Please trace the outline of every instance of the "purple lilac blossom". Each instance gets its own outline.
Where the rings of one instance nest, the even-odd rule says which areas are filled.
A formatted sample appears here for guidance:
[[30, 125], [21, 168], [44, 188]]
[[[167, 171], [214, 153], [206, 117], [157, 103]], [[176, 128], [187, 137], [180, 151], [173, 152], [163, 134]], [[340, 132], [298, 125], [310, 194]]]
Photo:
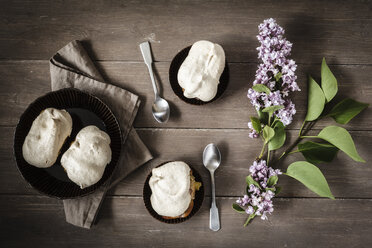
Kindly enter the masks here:
[[[248, 188], [248, 195], [244, 195], [243, 198], [239, 198], [236, 202], [238, 204], [242, 207], [246, 207], [245, 212], [249, 215], [254, 214], [261, 217], [261, 219], [266, 220], [268, 219], [267, 215], [272, 213], [274, 210], [273, 206], [272, 199], [275, 195], [275, 193], [267, 188], [267, 182], [271, 176], [277, 176], [283, 173], [278, 169], [274, 170], [273, 168], [267, 166], [265, 160], [260, 160], [258, 161], [254, 161], [249, 170], [253, 179], [261, 186], [259, 187], [255, 186], [254, 184], [250, 184]], [[271, 186], [272, 189], [275, 190], [275, 186]]]
[[254, 130], [252, 123], [253, 122], [248, 122], [248, 127], [250, 130], [249, 137], [252, 138], [256, 138], [260, 135]]
[[249, 215], [254, 213], [254, 208], [252, 206], [248, 206], [246, 210], [244, 211]]
[[[296, 82], [297, 78], [295, 74], [297, 66], [294, 60], [287, 58], [291, 55], [292, 43], [285, 39], [283, 36], [285, 32], [283, 28], [277, 24], [275, 19], [269, 18], [258, 26], [259, 32], [257, 38], [261, 45], [257, 48], [258, 52], [258, 58], [262, 60], [262, 62], [258, 67], [253, 85], [260, 84], [266, 85], [272, 92], [268, 95], [265, 93], [259, 93], [250, 88], [247, 95], [251, 103], [257, 110], [272, 106], [282, 105], [285, 107], [273, 113], [275, 116], [280, 119], [285, 126], [289, 125], [292, 122], [293, 116], [296, 112], [295, 105], [287, 98], [290, 92], [301, 91]], [[254, 138], [259, 137], [252, 131], [249, 137]]]

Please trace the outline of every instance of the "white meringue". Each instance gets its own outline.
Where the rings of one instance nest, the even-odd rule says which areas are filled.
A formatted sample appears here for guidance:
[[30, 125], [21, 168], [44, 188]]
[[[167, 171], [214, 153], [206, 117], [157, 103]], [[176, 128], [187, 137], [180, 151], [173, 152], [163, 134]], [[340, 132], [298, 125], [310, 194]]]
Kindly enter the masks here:
[[111, 140], [109, 135], [95, 126], [87, 126], [78, 133], [75, 140], [67, 151], [63, 155], [60, 162], [66, 171], [68, 176], [71, 180], [82, 188], [88, 187], [98, 182], [102, 177], [107, 164], [111, 161], [112, 152], [110, 146]]
[[177, 217], [183, 214], [188, 208], [192, 199], [190, 192], [190, 167], [186, 163], [179, 161], [170, 162], [152, 170], [152, 175], [149, 181], [149, 185], [152, 192], [151, 198], [150, 198], [152, 207], [160, 216]]
[[44, 109], [33, 122], [29, 132], [27, 135], [23, 144], [22, 151], [24, 159], [30, 164], [36, 167], [45, 168], [52, 166], [56, 161], [60, 150], [67, 137], [70, 136], [72, 129], [72, 119], [70, 115], [67, 111], [53, 108]]
[[194, 43], [191, 48], [188, 55], [182, 64], [178, 72], [178, 83], [184, 90], [184, 96], [188, 98], [197, 98], [203, 101], [210, 101], [216, 96], [220, 77], [225, 67], [225, 54], [223, 49], [220, 45], [207, 41], [202, 40]]

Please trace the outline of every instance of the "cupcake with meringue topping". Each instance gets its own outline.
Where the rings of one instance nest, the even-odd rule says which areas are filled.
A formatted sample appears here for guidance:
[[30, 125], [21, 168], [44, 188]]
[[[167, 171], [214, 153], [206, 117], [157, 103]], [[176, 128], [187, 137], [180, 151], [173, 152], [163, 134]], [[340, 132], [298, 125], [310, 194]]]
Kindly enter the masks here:
[[200, 208], [203, 198], [202, 183], [197, 180], [194, 175], [195, 174], [198, 179], [201, 179], [199, 175], [192, 170], [185, 162], [179, 161], [174, 161], [172, 162], [168, 162], [153, 169], [145, 184], [144, 195], [145, 204], [151, 214], [156, 218], [167, 223], [179, 223], [190, 217]]
[[225, 66], [225, 54], [223, 49], [220, 45], [209, 41], [202, 40], [196, 42], [192, 45], [188, 55], [180, 67], [177, 76], [178, 82], [183, 91], [183, 95], [187, 98], [195, 98], [205, 102], [211, 101], [217, 94], [219, 84], [221, 75], [223, 73]]

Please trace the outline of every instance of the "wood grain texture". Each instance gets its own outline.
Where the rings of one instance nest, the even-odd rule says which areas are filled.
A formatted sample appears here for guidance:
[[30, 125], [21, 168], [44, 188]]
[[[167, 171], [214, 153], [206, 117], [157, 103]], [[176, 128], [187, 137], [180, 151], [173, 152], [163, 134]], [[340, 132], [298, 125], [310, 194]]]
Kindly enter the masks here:
[[257, 26], [264, 18], [275, 17], [286, 30], [288, 39], [294, 43], [293, 58], [299, 63], [318, 63], [324, 55], [333, 63], [350, 64], [372, 64], [372, 48], [370, 44], [372, 40], [372, 1], [359, 0], [350, 2], [334, 0], [330, 1], [280, 1], [272, 0], [233, 1], [227, 0], [217, 1], [105, 1], [44, 1], [1, 1], [0, 20], [0, 59], [47, 59], [56, 51], [70, 41], [76, 39], [87, 40], [94, 51], [95, 58], [99, 60], [117, 60], [138, 61], [142, 60], [137, 44], [145, 40], [151, 40], [156, 61], [170, 61], [178, 51], [198, 40], [205, 39], [220, 43], [225, 49], [228, 61], [233, 62], [256, 62], [256, 42]]
[[[372, 165], [372, 152], [372, 111], [370, 107], [345, 127], [350, 130], [360, 154], [368, 163], [356, 163], [340, 151], [332, 164], [323, 164], [319, 167], [326, 177], [336, 200], [320, 199], [295, 180], [282, 176], [279, 183], [284, 189], [274, 200], [275, 212], [266, 223], [257, 218], [248, 228], [242, 228], [245, 218], [231, 209], [231, 205], [243, 192], [248, 169], [260, 149], [261, 141], [248, 139], [247, 121], [255, 112], [245, 95], [253, 80], [257, 66], [257, 25], [269, 17], [274, 17], [285, 29], [287, 39], [294, 43], [292, 57], [298, 64], [298, 83], [303, 91], [291, 95], [298, 111], [288, 133], [287, 143], [294, 140], [306, 112], [307, 92], [306, 81], [309, 73], [319, 82], [321, 58], [325, 56], [339, 83], [338, 101], [347, 96], [366, 103], [372, 103], [371, 73], [372, 69], [372, 0], [296, 1], [258, 0], [242, 1], [234, 0], [148, 1], [94, 0], [90, 1], [0, 0], [0, 247], [22, 247], [33, 245], [41, 247], [257, 247], [369, 247], [372, 243]], [[59, 49], [75, 38], [81, 40], [107, 81], [138, 94], [142, 101], [135, 125], [140, 136], [154, 155], [155, 159], [141, 167], [109, 191], [98, 217], [98, 224], [89, 231], [66, 224], [61, 201], [41, 196], [24, 181], [16, 167], [12, 149], [14, 128], [26, 107], [38, 97], [50, 91], [50, 83], [48, 59]], [[183, 160], [191, 164], [202, 176], [207, 197], [199, 213], [187, 222], [177, 225], [163, 224], [150, 217], [145, 208], [141, 197], [144, 180], [153, 167], [168, 160]], [[230, 70], [230, 83], [222, 98], [215, 102], [201, 107], [188, 105], [177, 98], [168, 83], [168, 71], [171, 60], [181, 49], [202, 38], [219, 43], [224, 47]], [[138, 44], [146, 40], [151, 41], [155, 62], [155, 71], [165, 98], [170, 101], [172, 111], [170, 121], [164, 125], [156, 123], [150, 113], [153, 94], [147, 70], [143, 63]], [[212, 141], [221, 148], [223, 162], [216, 174], [216, 191], [222, 229], [216, 233], [209, 230], [209, 175], [202, 165], [201, 157], [204, 146]], [[276, 166], [283, 170], [293, 161], [303, 159], [301, 154], [295, 154]], [[319, 122], [315, 128], [318, 130], [334, 122], [330, 118]]]
[[[178, 98], [171, 89], [168, 79], [169, 62], [156, 63], [155, 66], [163, 93], [165, 98], [170, 101], [171, 111], [170, 121], [166, 124], [158, 124], [152, 116], [151, 107], [153, 100], [153, 94], [149, 76], [146, 67], [143, 63], [117, 62], [102, 62], [97, 64], [101, 71], [106, 77], [109, 82], [129, 90], [139, 95], [142, 101], [140, 109], [135, 122], [135, 127], [153, 127], [194, 128], [247, 128], [247, 123], [250, 115], [256, 115], [255, 111], [246, 95], [248, 89], [252, 84], [256, 68], [254, 64], [233, 63], [229, 65], [231, 75], [229, 84], [227, 89], [220, 99], [213, 103], [202, 106], [189, 105]], [[0, 82], [0, 98], [0, 125], [15, 125], [18, 121], [19, 117], [28, 105], [38, 97], [50, 91], [49, 63], [45, 62], [0, 62], [0, 74], [2, 78]], [[372, 84], [369, 83], [372, 66], [358, 65], [339, 65], [330, 67], [339, 81], [339, 93], [335, 101], [342, 99], [347, 96], [363, 102], [372, 103]], [[298, 83], [303, 91], [292, 94], [292, 99], [296, 105], [297, 111], [294, 121], [288, 128], [300, 128], [307, 106], [307, 74], [311, 74], [316, 80], [320, 78], [320, 60], [318, 65], [298, 65]], [[372, 108], [368, 108], [346, 126], [349, 130], [371, 130], [372, 116]], [[335, 122], [332, 119], [328, 118], [318, 124], [318, 129]]]
[[35, 244], [39, 247], [105, 247], [217, 247], [325, 247], [368, 247], [372, 242], [371, 230], [372, 220], [366, 217], [372, 215], [372, 200], [338, 200], [308, 199], [278, 199], [274, 200], [275, 212], [266, 223], [257, 218], [251, 225], [244, 229], [242, 226], [245, 216], [231, 210], [231, 205], [235, 198], [217, 198], [217, 203], [221, 216], [221, 230], [217, 232], [209, 231], [208, 224], [210, 199], [206, 199], [200, 211], [191, 219], [181, 224], [173, 225], [161, 223], [151, 217], [144, 207], [142, 197], [108, 197], [103, 204], [98, 221], [98, 225], [89, 230], [78, 228], [65, 223], [62, 205], [60, 201], [43, 197], [27, 196], [0, 196], [0, 219], [2, 226], [6, 226], [0, 233], [0, 246], [5, 247], [20, 247], [24, 245], [24, 241]]
[[[216, 173], [216, 195], [221, 196], [239, 196], [243, 194], [245, 185], [245, 178], [249, 173], [249, 167], [261, 150], [261, 141], [248, 138], [248, 130], [206, 129], [195, 130], [191, 129], [137, 129], [140, 136], [153, 154], [155, 159], [137, 170], [110, 192], [111, 195], [126, 195], [137, 196], [142, 194], [143, 184], [151, 169], [163, 162], [171, 160], [182, 160], [194, 166], [202, 176], [206, 190], [210, 187], [209, 174], [202, 164], [202, 151], [207, 144], [214, 142], [220, 147], [223, 159], [220, 167]], [[336, 159], [330, 164], [323, 164], [319, 167], [325, 175], [335, 197], [348, 198], [372, 198], [372, 169], [371, 165], [372, 155], [369, 150], [372, 145], [372, 132], [353, 131], [352, 134], [360, 154], [367, 162], [366, 164], [354, 162], [340, 151]], [[13, 194], [38, 194], [24, 182], [16, 168], [12, 153], [11, 147], [13, 128], [0, 128], [0, 139], [5, 143], [1, 143], [0, 159], [2, 163], [0, 170], [0, 188], [2, 193]], [[297, 181], [283, 175], [280, 179], [280, 184], [283, 188], [280, 197], [317, 197]], [[299, 160], [304, 160], [301, 154], [295, 154], [284, 161], [277, 167], [285, 170], [290, 163]], [[289, 132], [288, 143], [297, 135], [297, 131]], [[210, 194], [208, 189], [205, 194]]]

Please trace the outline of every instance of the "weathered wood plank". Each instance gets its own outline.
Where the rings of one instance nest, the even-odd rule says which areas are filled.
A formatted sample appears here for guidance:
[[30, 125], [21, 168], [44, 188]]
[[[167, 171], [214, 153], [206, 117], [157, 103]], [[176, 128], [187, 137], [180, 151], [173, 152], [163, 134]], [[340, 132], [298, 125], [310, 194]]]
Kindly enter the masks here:
[[[267, 223], [256, 219], [246, 230], [242, 226], [245, 217], [232, 211], [231, 205], [243, 192], [244, 178], [252, 161], [260, 149], [261, 141], [249, 139], [246, 123], [254, 111], [246, 97], [246, 91], [253, 80], [257, 64], [256, 42], [257, 26], [263, 19], [273, 16], [286, 30], [286, 36], [294, 45], [292, 57], [299, 63], [298, 74], [302, 91], [293, 97], [299, 111], [290, 129], [298, 129], [304, 116], [306, 107], [306, 74], [310, 73], [319, 79], [321, 59], [324, 55], [339, 81], [341, 98], [346, 96], [372, 104], [372, 85], [370, 79], [372, 64], [372, 0], [343, 1], [295, 1], [256, 0], [248, 1], [229, 0], [205, 1], [98, 1], [4, 1], [0, 2], [0, 237], [0, 247], [22, 247], [29, 243], [42, 247], [180, 247], [188, 246], [207, 247], [368, 247], [372, 242], [372, 179], [371, 155], [372, 135], [372, 109], [365, 111], [348, 125], [361, 156], [367, 160], [366, 164], [355, 163], [340, 151], [333, 163], [319, 166], [327, 178], [332, 191], [338, 200], [310, 198], [316, 196], [294, 180], [287, 177], [279, 178], [283, 191], [274, 201], [275, 211]], [[48, 58], [72, 39], [82, 39], [89, 52], [110, 82], [139, 94], [143, 102], [135, 123], [139, 134], [155, 156], [154, 160], [143, 166], [109, 192], [100, 212], [98, 225], [91, 230], [77, 228], [65, 223], [62, 201], [41, 196], [24, 182], [16, 168], [12, 150], [14, 129], [19, 117], [29, 103], [50, 90]], [[231, 78], [229, 87], [221, 99], [215, 103], [202, 107], [191, 106], [182, 102], [173, 94], [168, 82], [169, 62], [179, 50], [201, 39], [213, 40], [223, 46], [230, 65]], [[176, 226], [163, 224], [151, 218], [144, 207], [141, 195], [144, 181], [151, 168], [166, 160], [183, 160], [194, 166], [202, 175], [207, 196], [199, 213], [187, 222]], [[144, 40], [151, 40], [155, 61], [162, 61], [155, 64], [165, 97], [171, 102], [172, 114], [169, 124], [159, 125], [153, 120], [150, 110], [153, 95], [148, 75], [137, 45]], [[222, 165], [216, 173], [217, 190], [217, 202], [220, 212], [222, 228], [218, 233], [209, 231], [209, 175], [202, 165], [201, 158], [203, 147], [210, 142], [218, 143], [223, 155]], [[277, 166], [283, 170], [292, 161], [302, 159], [301, 154], [296, 154]], [[325, 120], [317, 124], [318, 130], [333, 121]], [[289, 141], [296, 137], [298, 131], [289, 131]]]
[[24, 196], [0, 196], [1, 203], [0, 208], [0, 243], [2, 247], [19, 247], [31, 242], [40, 247], [65, 247], [68, 241], [68, 246], [79, 247], [182, 247], [191, 245], [197, 247], [272, 247], [368, 247], [372, 242], [372, 220], [365, 216], [372, 216], [372, 200], [337, 200], [307, 199], [274, 199], [275, 211], [266, 222], [257, 218], [246, 228], [242, 227], [244, 216], [234, 212], [231, 208], [234, 198], [217, 198], [221, 221], [221, 230], [217, 232], [210, 231], [208, 227], [209, 219], [209, 205], [210, 199], [206, 198], [201, 210], [191, 219], [181, 224], [171, 225], [161, 223], [154, 219], [147, 213], [141, 197], [108, 197], [105, 201], [100, 212], [98, 225], [89, 230], [74, 227], [65, 222], [62, 202], [44, 197]]
[[[248, 130], [237, 130], [215, 129], [211, 130], [203, 129], [199, 130], [171, 129], [139, 129], [138, 133], [154, 155], [155, 159], [137, 170], [109, 193], [113, 195], [141, 195], [145, 179], [152, 167], [169, 160], [182, 160], [194, 166], [202, 176], [206, 189], [209, 189], [209, 174], [202, 164], [202, 152], [205, 146], [210, 143], [215, 143], [220, 147], [223, 159], [220, 167], [216, 173], [216, 192], [218, 196], [238, 196], [244, 193], [245, 175], [249, 174], [248, 168], [260, 151], [261, 141], [248, 139]], [[366, 164], [356, 163], [340, 152], [333, 163], [319, 166], [325, 175], [335, 196], [345, 198], [372, 198], [372, 172], [370, 147], [372, 146], [372, 131], [354, 132], [352, 134], [360, 154], [367, 162]], [[16, 168], [12, 152], [12, 142], [13, 128], [0, 128], [0, 159], [1, 163], [0, 172], [0, 194], [37, 194], [22, 178]], [[284, 197], [312, 197], [317, 196], [293, 179], [284, 176], [279, 179], [283, 189], [280, 195]], [[279, 168], [285, 169], [290, 163], [296, 160], [303, 160], [302, 155], [296, 154], [288, 158]], [[297, 132], [291, 131], [289, 139], [296, 138]], [[205, 191], [209, 196], [209, 190]]]
[[[135, 122], [135, 127], [157, 127], [198, 128], [247, 128], [247, 123], [250, 115], [255, 115], [255, 111], [246, 96], [247, 91], [253, 80], [256, 68], [256, 64], [244, 64], [236, 63], [230, 64], [230, 82], [226, 91], [218, 101], [204, 106], [197, 106], [186, 104], [174, 94], [169, 84], [168, 78], [169, 62], [156, 63], [155, 67], [158, 72], [165, 98], [169, 100], [171, 105], [171, 118], [167, 124], [159, 124], [153, 118], [151, 112], [151, 105], [153, 101], [153, 93], [147, 69], [143, 63], [111, 62], [97, 63], [108, 80], [139, 95], [143, 101]], [[0, 62], [0, 95], [1, 99], [0, 106], [0, 125], [15, 125], [25, 108], [36, 98], [50, 91], [49, 66], [47, 62], [25, 62]], [[348, 96], [363, 102], [372, 103], [372, 86], [370, 82], [370, 73], [372, 66], [339, 65], [341, 66], [330, 66], [339, 81], [339, 94], [338, 99]], [[298, 82], [302, 91], [293, 94], [293, 99], [297, 107], [297, 113], [293, 124], [288, 128], [299, 128], [305, 115], [307, 103], [307, 83], [306, 74], [311, 73], [316, 79], [320, 74], [320, 66], [300, 65], [298, 69]], [[372, 111], [371, 107], [360, 114], [356, 120], [351, 121], [347, 127], [354, 130], [371, 130], [372, 116]], [[326, 119], [318, 124], [319, 129], [326, 124], [334, 123], [332, 119]]]
[[73, 39], [88, 40], [96, 58], [100, 60], [142, 60], [137, 44], [147, 39], [152, 41], [155, 59], [159, 61], [170, 61], [179, 50], [201, 39], [207, 39], [222, 44], [230, 62], [256, 62], [256, 45], [257, 25], [269, 17], [275, 17], [286, 30], [288, 38], [294, 43], [293, 58], [302, 63], [318, 63], [324, 55], [333, 63], [349, 64], [371, 64], [372, 18], [372, 1], [310, 1], [298, 1], [294, 0], [283, 2], [273, 0], [269, 1], [254, 0], [250, 1], [157, 1], [80, 1], [47, 1], [2, 1], [0, 12], [0, 59], [47, 59], [57, 50]]

